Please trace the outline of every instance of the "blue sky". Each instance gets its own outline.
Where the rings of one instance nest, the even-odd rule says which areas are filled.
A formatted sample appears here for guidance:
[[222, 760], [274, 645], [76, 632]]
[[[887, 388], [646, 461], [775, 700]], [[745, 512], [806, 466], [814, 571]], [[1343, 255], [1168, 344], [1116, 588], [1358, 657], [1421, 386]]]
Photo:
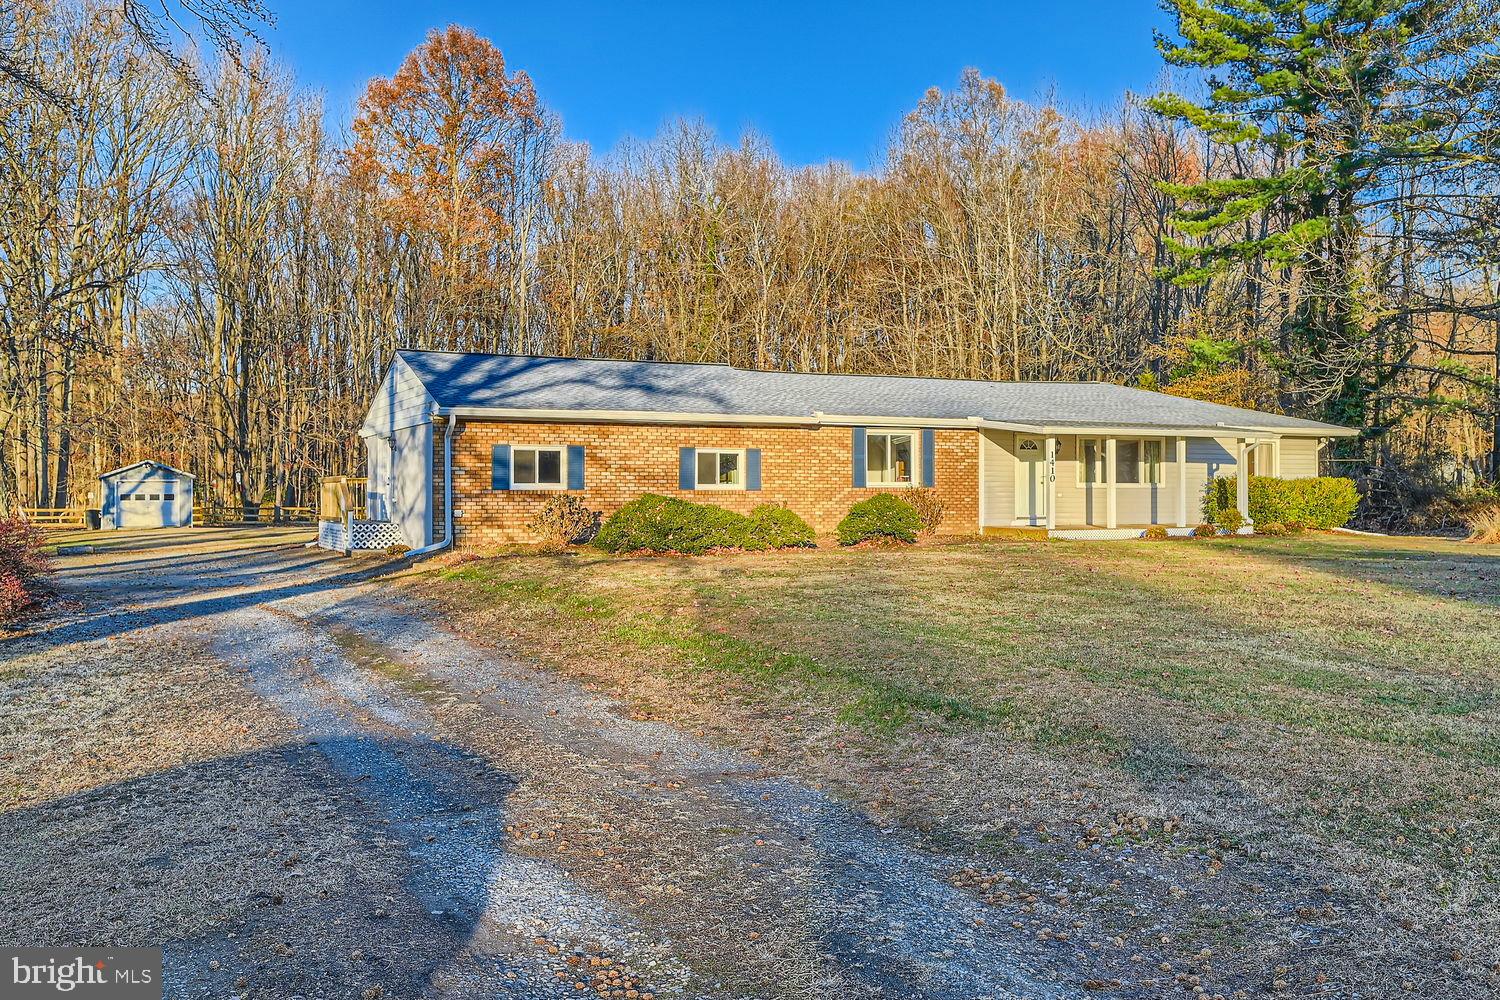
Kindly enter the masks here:
[[952, 87], [964, 66], [975, 66], [1023, 98], [1054, 88], [1064, 103], [1087, 108], [1110, 104], [1125, 90], [1150, 91], [1161, 69], [1150, 32], [1166, 20], [1153, 0], [1120, 0], [1116, 3], [981, 2], [752, 3], [510, 2], [398, 3], [338, 1], [277, 4], [278, 24], [266, 34], [272, 49], [302, 84], [325, 92], [332, 122], [341, 122], [371, 76], [390, 75], [430, 28], [454, 22], [469, 26], [499, 46], [511, 68], [530, 72], [542, 100], [562, 117], [566, 135], [606, 152], [627, 136], [649, 137], [674, 116], [702, 117], [729, 141], [749, 126], [767, 137], [787, 162], [801, 165], [839, 158], [863, 169], [877, 161], [891, 131], [929, 86]]

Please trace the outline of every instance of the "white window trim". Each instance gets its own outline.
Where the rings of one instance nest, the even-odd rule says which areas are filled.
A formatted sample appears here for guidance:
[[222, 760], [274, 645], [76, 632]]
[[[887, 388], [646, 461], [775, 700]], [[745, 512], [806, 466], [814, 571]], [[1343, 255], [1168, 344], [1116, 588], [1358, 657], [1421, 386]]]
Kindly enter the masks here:
[[[865, 484], [867, 488], [884, 489], [903, 489], [917, 487], [922, 482], [921, 469], [921, 428], [866, 428], [866, 454], [860, 457], [865, 464]], [[899, 435], [909, 436], [912, 441], [911, 475], [908, 481], [872, 481], [869, 476], [868, 461], [869, 438], [875, 436], [888, 436]]]
[[[566, 491], [568, 480], [568, 449], [566, 445], [539, 444], [511, 444], [510, 449], [510, 491]], [[559, 462], [560, 480], [558, 484], [517, 484], [515, 469], [517, 450], [552, 451], [559, 451], [560, 458]]]
[[[1279, 439], [1260, 441], [1248, 450], [1252, 455], [1257, 450], [1264, 449], [1263, 454], [1265, 464], [1270, 467], [1268, 471], [1262, 471], [1258, 470], [1251, 474], [1260, 477], [1281, 478], [1281, 451]], [[1247, 461], [1252, 457], [1247, 454]]]
[[[1078, 437], [1075, 446], [1075, 480], [1078, 488], [1099, 487], [1108, 487], [1110, 480], [1106, 477], [1097, 479], [1091, 484], [1084, 479], [1085, 462], [1083, 458], [1085, 441], [1092, 441], [1096, 444], [1100, 473], [1107, 473], [1108, 455], [1107, 438]], [[1140, 468], [1145, 469], [1145, 447], [1147, 442], [1156, 442], [1160, 445], [1159, 478], [1157, 482], [1134, 482], [1116, 481], [1115, 486], [1120, 489], [1160, 488], [1165, 485], [1169, 451], [1166, 445], [1166, 439], [1153, 437], [1131, 438], [1114, 438], [1117, 444], [1126, 441], [1135, 441], [1140, 447]]]
[[[742, 491], [746, 489], [746, 481], [748, 473], [746, 453], [746, 449], [724, 448], [713, 447], [703, 448], [694, 448], [693, 468], [694, 491]], [[706, 484], [698, 482], [698, 457], [706, 453], [715, 455], [730, 454], [738, 455], [738, 462], [740, 483], [735, 484], [722, 484], [717, 482]]]

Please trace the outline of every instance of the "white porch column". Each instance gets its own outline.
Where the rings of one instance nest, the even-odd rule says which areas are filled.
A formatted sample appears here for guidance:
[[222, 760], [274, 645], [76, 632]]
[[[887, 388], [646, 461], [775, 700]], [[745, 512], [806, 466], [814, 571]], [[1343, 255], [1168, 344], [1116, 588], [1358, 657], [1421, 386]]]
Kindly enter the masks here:
[[1057, 495], [1056, 478], [1056, 465], [1058, 438], [1050, 435], [1046, 440], [1045, 450], [1046, 504], [1046, 527], [1048, 531], [1056, 529], [1056, 501]]
[[1238, 442], [1238, 456], [1236, 474], [1237, 491], [1236, 506], [1247, 527], [1252, 525], [1249, 510], [1249, 455], [1253, 444], [1250, 439], [1240, 438]]
[[1178, 436], [1175, 443], [1178, 484], [1177, 527], [1187, 527], [1187, 438]]
[[1113, 529], [1117, 528], [1117, 481], [1116, 470], [1117, 442], [1114, 436], [1106, 439], [1105, 467], [1107, 487], [1107, 519], [1106, 528]]

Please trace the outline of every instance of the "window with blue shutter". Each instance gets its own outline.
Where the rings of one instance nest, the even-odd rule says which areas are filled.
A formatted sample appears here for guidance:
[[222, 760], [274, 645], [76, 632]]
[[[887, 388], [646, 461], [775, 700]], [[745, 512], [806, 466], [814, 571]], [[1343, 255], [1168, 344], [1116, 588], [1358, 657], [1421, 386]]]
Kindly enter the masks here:
[[510, 445], [493, 445], [492, 450], [492, 462], [491, 489], [496, 490], [509, 490], [511, 485], [511, 468]]
[[750, 448], [745, 451], [746, 464], [745, 477], [745, 489], [753, 491], [761, 490], [761, 449]]
[[922, 486], [931, 488], [935, 485], [935, 431], [931, 429], [922, 429], [921, 434], [921, 464], [920, 473]]
[[571, 491], [577, 491], [585, 489], [585, 448], [581, 445], [569, 445], [567, 449], [567, 489]]
[[862, 427], [855, 427], [852, 431], [852, 447], [851, 451], [852, 477], [852, 485], [856, 488], [864, 488], [867, 484], [867, 454], [866, 429]]
[[695, 489], [696, 477], [696, 449], [691, 447], [680, 447], [679, 452], [679, 489], [689, 491]]

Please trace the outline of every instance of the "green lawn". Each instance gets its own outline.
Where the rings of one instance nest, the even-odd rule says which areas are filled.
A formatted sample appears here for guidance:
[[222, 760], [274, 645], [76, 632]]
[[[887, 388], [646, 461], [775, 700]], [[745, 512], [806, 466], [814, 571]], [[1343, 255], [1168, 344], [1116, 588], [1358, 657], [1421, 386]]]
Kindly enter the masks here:
[[1500, 557], [1454, 541], [1310, 534], [1286, 539], [1094, 543], [991, 541], [928, 542], [909, 550], [867, 549], [690, 558], [610, 558], [587, 551], [553, 557], [517, 550], [425, 570], [416, 580], [464, 626], [623, 696], [638, 714], [700, 730], [836, 791], [874, 813], [955, 844], [998, 845], [1019, 826], [1051, 830], [1081, 821], [1078, 801], [1093, 800], [1095, 814], [1186, 818], [1208, 841], [1287, 856], [1298, 866], [1329, 870], [1419, 916], [1475, 900], [1493, 922], [1500, 889], [1500, 654]]

